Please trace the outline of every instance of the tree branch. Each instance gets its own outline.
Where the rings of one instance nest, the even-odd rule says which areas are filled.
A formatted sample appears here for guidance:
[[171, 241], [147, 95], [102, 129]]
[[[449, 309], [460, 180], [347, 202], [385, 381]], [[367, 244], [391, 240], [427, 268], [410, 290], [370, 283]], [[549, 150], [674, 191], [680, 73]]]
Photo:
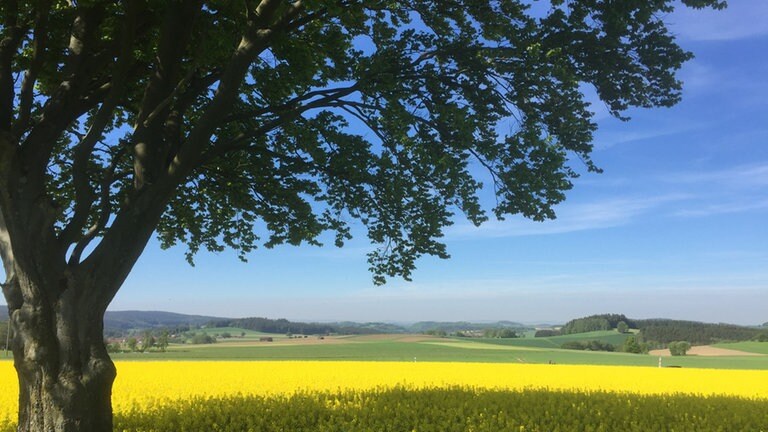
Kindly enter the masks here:
[[18, 116], [13, 128], [14, 134], [20, 137], [28, 125], [30, 119], [33, 102], [33, 92], [39, 71], [42, 65], [42, 54], [45, 52], [48, 39], [48, 19], [49, 15], [50, 1], [44, 1], [39, 6], [36, 11], [37, 16], [35, 21], [33, 38], [32, 43], [32, 55], [29, 66], [22, 82], [20, 90]]
[[[231, 152], [249, 148], [249, 141], [258, 136], [266, 134], [288, 122], [297, 118], [306, 111], [327, 107], [341, 107], [355, 102], [341, 101], [341, 98], [357, 91], [357, 84], [343, 88], [312, 91], [289, 102], [279, 107], [273, 108], [276, 117], [264, 123], [260, 127], [252, 129], [247, 133], [242, 133], [225, 143], [215, 145], [202, 159], [201, 163], [221, 157]], [[295, 101], [305, 100], [321, 94], [327, 94], [327, 96], [297, 107]]]
[[128, 144], [121, 141], [120, 146], [112, 159], [110, 166], [106, 169], [101, 183], [100, 200], [100, 212], [98, 220], [89, 229], [76, 245], [69, 260], [69, 265], [74, 265], [79, 264], [84, 251], [91, 242], [106, 226], [112, 213], [112, 206], [110, 198], [111, 187], [115, 180], [115, 172], [117, 167], [120, 163], [128, 148]]
[[90, 215], [90, 210], [95, 200], [95, 192], [91, 185], [88, 171], [90, 159], [95, 146], [102, 136], [104, 131], [111, 121], [114, 112], [126, 88], [127, 75], [133, 63], [133, 51], [135, 32], [135, 26], [138, 13], [135, 2], [129, 2], [122, 30], [121, 47], [109, 88], [108, 94], [96, 113], [92, 118], [90, 127], [74, 150], [73, 163], [73, 183], [75, 191], [75, 199], [74, 214], [68, 225], [63, 229], [59, 237], [60, 246], [66, 250], [80, 235]]
[[[137, 194], [129, 198], [130, 202], [117, 213], [108, 231], [90, 255], [80, 264], [87, 267], [97, 279], [104, 277], [108, 271], [113, 282], [97, 294], [107, 301], [113, 297], [117, 289], [127, 275], [152, 234], [157, 222], [165, 210], [177, 187], [196, 166], [215, 129], [231, 109], [239, 95], [239, 90], [252, 63], [269, 45], [276, 33], [273, 28], [260, 26], [255, 20], [251, 19], [229, 61], [223, 69], [219, 79], [215, 95], [195, 124], [184, 143], [170, 162], [166, 172], [146, 193]], [[273, 17], [266, 16], [267, 9], [261, 9], [260, 23], [274, 21]], [[267, 4], [276, 4], [277, 0], [265, 0]], [[145, 116], [154, 109], [144, 109]], [[283, 16], [290, 21], [292, 14]], [[152, 124], [158, 124], [161, 116]], [[121, 254], [115, 254], [114, 250], [120, 250]], [[176, 81], [167, 94], [175, 87]]]
[[336, 96], [336, 98], [344, 97], [356, 91], [359, 87], [359, 82], [351, 86], [326, 89], [322, 89], [311, 91], [296, 97], [278, 106], [263, 107], [255, 110], [245, 111], [228, 116], [223, 120], [226, 124], [235, 121], [241, 121], [250, 119], [268, 114], [274, 114], [279, 115], [296, 108], [298, 104], [318, 96], [323, 96], [327, 98]]
[[[96, 2], [94, 6], [88, 7], [82, 6], [77, 8], [77, 14], [73, 23], [68, 50], [63, 73], [64, 77], [58, 88], [47, 102], [40, 117], [41, 121], [33, 127], [22, 144], [24, 150], [25, 162], [31, 173], [29, 184], [38, 191], [44, 191], [44, 173], [48, 165], [52, 151], [62, 133], [70, 126], [71, 122], [97, 102], [96, 97], [106, 96], [105, 88], [93, 87], [94, 82], [92, 74], [88, 73], [95, 48], [100, 40], [98, 31], [104, 16], [104, 5]], [[93, 97], [87, 100], [81, 96], [90, 89]]]
[[14, 259], [9, 232], [8, 232], [2, 210], [0, 210], [0, 256], [6, 276], [6, 280], [10, 280], [14, 273]]
[[26, 31], [26, 29], [20, 26], [17, 19], [18, 9], [17, 1], [13, 0], [9, 0], [6, 6], [6, 19], [3, 25], [2, 39], [0, 39], [0, 131], [10, 131], [13, 118], [15, 93], [13, 71], [13, 60], [18, 51], [22, 38]]
[[162, 128], [169, 113], [172, 102], [186, 86], [194, 71], [190, 70], [185, 78], [179, 79], [182, 69], [182, 61], [188, 49], [188, 45], [194, 28], [193, 23], [195, 18], [200, 12], [200, 1], [177, 1], [168, 7], [161, 27], [156, 59], [155, 70], [146, 89], [134, 127], [134, 188], [140, 191], [147, 183], [152, 184], [160, 176], [166, 162], [166, 144], [162, 138]]

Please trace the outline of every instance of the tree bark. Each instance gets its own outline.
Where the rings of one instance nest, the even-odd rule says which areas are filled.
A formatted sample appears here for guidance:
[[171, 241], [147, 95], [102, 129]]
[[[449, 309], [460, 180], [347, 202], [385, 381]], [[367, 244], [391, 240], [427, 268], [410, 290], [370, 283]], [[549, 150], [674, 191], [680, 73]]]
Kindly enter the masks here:
[[[104, 308], [89, 303], [88, 298], [79, 296], [80, 287], [70, 285], [72, 280], [66, 277], [61, 283], [60, 295], [53, 299], [47, 298], [23, 296], [22, 303], [8, 304], [15, 335], [12, 342], [15, 366], [19, 381], [19, 407], [18, 432], [104, 432], [112, 430], [111, 390], [116, 374], [115, 368], [107, 353], [103, 339], [103, 320]], [[16, 278], [5, 291], [49, 293], [53, 291], [36, 286], [39, 282], [25, 274], [19, 274], [17, 268]]]

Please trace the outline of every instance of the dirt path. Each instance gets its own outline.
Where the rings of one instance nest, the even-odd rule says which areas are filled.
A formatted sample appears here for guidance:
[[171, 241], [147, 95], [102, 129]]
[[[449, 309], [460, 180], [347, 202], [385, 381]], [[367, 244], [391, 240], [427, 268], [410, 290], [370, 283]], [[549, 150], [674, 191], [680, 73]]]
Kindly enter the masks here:
[[[687, 355], [708, 356], [762, 356], [762, 354], [748, 352], [729, 349], [719, 348], [711, 346], [693, 346], [687, 353]], [[651, 355], [665, 357], [671, 356], [669, 349], [663, 349], [661, 350], [653, 350], [648, 353]]]

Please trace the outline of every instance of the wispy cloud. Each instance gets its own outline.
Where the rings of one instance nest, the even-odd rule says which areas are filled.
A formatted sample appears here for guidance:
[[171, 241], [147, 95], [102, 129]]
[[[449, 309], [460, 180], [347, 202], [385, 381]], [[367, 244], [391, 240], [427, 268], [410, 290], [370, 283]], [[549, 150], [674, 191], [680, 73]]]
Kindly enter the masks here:
[[730, 214], [768, 210], [768, 162], [753, 164], [743, 165], [717, 170], [705, 170], [693, 172], [682, 172], [663, 176], [659, 180], [681, 190], [686, 190], [693, 198], [688, 200], [676, 211], [671, 214], [680, 217], [703, 217], [724, 214]]
[[704, 10], [696, 10], [682, 6], [665, 19], [673, 32], [685, 40], [704, 41], [730, 41], [764, 36], [768, 35], [768, 2], [761, 0], [738, 0], [729, 2], [728, 8], [722, 11]]
[[717, 170], [710, 170], [695, 172], [684, 172], [663, 177], [662, 180], [674, 183], [691, 184], [746, 189], [763, 188], [768, 186], [768, 162], [743, 165]]
[[559, 209], [557, 219], [543, 222], [534, 222], [521, 217], [511, 218], [505, 221], [490, 221], [479, 227], [475, 227], [468, 223], [458, 224], [447, 231], [447, 237], [456, 239], [485, 237], [490, 238], [557, 234], [614, 227], [628, 224], [642, 216], [657, 210], [664, 205], [686, 199], [687, 195], [679, 194], [669, 194], [660, 196], [650, 196], [630, 198], [613, 198], [587, 203], [571, 204], [563, 206]]
[[694, 204], [693, 208], [682, 209], [673, 213], [673, 215], [681, 217], [703, 217], [724, 214], [740, 213], [750, 211], [764, 210], [768, 209], [768, 199], [754, 202], [736, 202], [728, 203], [706, 204], [697, 206]]
[[636, 127], [630, 128], [626, 127], [609, 130], [602, 129], [597, 132], [595, 142], [595, 149], [607, 149], [617, 145], [632, 142], [643, 141], [690, 132], [705, 127], [705, 124], [697, 124], [693, 123], [687, 124], [682, 124], [678, 123], [673, 125], [663, 125], [655, 124], [643, 129]]

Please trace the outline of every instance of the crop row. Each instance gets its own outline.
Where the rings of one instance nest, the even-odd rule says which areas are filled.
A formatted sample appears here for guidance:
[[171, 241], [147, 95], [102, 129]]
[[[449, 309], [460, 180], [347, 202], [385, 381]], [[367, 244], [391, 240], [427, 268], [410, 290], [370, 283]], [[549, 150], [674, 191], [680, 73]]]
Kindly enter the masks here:
[[[113, 397], [116, 431], [299, 431], [303, 430], [364, 431], [585, 431], [768, 431], [768, 371], [709, 370], [590, 366], [457, 363], [375, 362], [119, 362]], [[11, 431], [16, 409], [17, 381], [11, 363], [0, 361], [0, 432]]]
[[[161, 405], [119, 413], [115, 419], [115, 430], [126, 432], [212, 432], [330, 431], [475, 432], [641, 431], [696, 432], [723, 431], [768, 432], [768, 401], [719, 396], [699, 397], [688, 395], [642, 395], [625, 393], [530, 390], [519, 391], [475, 390], [464, 388], [441, 388], [409, 389], [397, 388], [357, 391], [297, 393], [287, 396], [239, 396], [185, 399]], [[5, 424], [0, 431], [10, 432], [13, 425]]]

